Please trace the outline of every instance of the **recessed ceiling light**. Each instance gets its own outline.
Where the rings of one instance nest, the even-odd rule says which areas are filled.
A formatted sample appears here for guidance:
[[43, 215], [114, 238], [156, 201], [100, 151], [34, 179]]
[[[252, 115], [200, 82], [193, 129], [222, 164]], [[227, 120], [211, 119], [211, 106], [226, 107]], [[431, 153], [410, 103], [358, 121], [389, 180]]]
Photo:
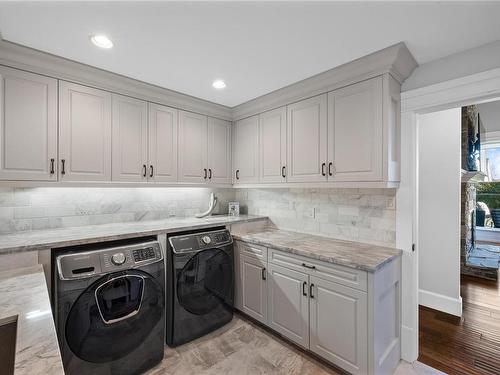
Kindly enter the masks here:
[[217, 89], [222, 89], [226, 87], [226, 83], [224, 81], [220, 80], [215, 80], [212, 84], [213, 87]]
[[113, 47], [113, 42], [106, 36], [102, 34], [95, 34], [97, 35], [92, 35], [90, 39], [91, 39], [92, 43], [98, 47], [106, 49], [109, 49]]

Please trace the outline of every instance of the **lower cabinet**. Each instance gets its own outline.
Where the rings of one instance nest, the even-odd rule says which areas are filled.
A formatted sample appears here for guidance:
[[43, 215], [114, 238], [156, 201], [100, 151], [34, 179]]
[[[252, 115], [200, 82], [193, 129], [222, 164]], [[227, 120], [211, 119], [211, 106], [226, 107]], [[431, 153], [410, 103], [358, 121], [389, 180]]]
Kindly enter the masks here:
[[310, 350], [336, 365], [345, 369], [354, 374], [367, 374], [367, 293], [311, 276], [310, 281], [311, 285], [310, 304]]
[[269, 308], [268, 323], [269, 327], [298, 344], [306, 348], [309, 348], [309, 308], [308, 287], [309, 275], [285, 268], [269, 263], [268, 304]]
[[237, 308], [246, 314], [264, 324], [288, 339], [352, 374], [388, 374], [394, 371], [400, 359], [400, 287], [401, 259], [392, 261], [376, 272], [372, 273], [319, 261], [261, 246], [235, 241], [235, 258], [238, 266], [236, 272]]
[[267, 298], [268, 294], [267, 289], [267, 271], [265, 266], [261, 260], [243, 255], [240, 258], [240, 268], [242, 284], [241, 295], [241, 308], [243, 312], [255, 319], [263, 323], [267, 323], [267, 317], [268, 303]]

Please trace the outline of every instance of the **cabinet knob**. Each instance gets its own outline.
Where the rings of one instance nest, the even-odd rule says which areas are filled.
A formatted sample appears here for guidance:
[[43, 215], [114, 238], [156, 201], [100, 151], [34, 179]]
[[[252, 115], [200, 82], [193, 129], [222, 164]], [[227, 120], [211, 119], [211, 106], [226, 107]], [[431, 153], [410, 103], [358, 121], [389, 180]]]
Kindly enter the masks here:
[[326, 176], [326, 170], [325, 172], [326, 164], [327, 163], [322, 163], [321, 168], [321, 172], [322, 176]]
[[143, 168], [143, 177], [146, 177], [147, 175], [147, 167], [144, 163]]
[[207, 170], [208, 169], [204, 168], [204, 178], [206, 181], [207, 177]]
[[266, 268], [264, 268], [261, 270], [262, 274], [261, 277], [262, 275], [262, 280], [266, 280]]
[[313, 291], [314, 285], [312, 282], [310, 285], [309, 291], [309, 295], [311, 299], [314, 299], [315, 298], [313, 294]]
[[282, 169], [282, 177], [285, 178], [286, 176], [286, 166], [283, 166]]
[[302, 285], [302, 292], [303, 296], [307, 296], [307, 289], [306, 291], [307, 286], [307, 282], [305, 280]]
[[212, 175], [212, 169], [210, 168], [208, 169], [209, 173], [209, 177], [208, 177], [211, 181]]
[[52, 176], [55, 172], [55, 160], [56, 159], [52, 158], [50, 160], [50, 174], [52, 174]]
[[150, 174], [149, 176], [151, 179], [154, 175], [154, 170], [153, 165], [150, 165]]
[[235, 176], [238, 181], [239, 179], [239, 171], [240, 173], [239, 168], [237, 171], [236, 169]]
[[333, 166], [333, 162], [329, 162], [328, 171], [329, 176], [333, 176], [333, 170], [332, 172]]
[[66, 174], [65, 169], [65, 159], [61, 159], [61, 175], [65, 175]]

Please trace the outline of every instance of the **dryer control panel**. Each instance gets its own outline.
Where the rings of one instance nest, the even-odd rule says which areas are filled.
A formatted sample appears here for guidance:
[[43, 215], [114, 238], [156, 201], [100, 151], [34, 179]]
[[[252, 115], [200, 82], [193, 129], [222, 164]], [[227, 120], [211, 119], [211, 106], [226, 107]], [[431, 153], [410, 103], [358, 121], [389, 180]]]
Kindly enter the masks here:
[[105, 273], [113, 272], [125, 269], [129, 269], [156, 262], [163, 259], [163, 255], [158, 241], [149, 241], [147, 242], [99, 249], [97, 245], [95, 250], [66, 254], [57, 256], [56, 260], [59, 276], [62, 280], [83, 278]]
[[169, 237], [169, 241], [174, 253], [183, 253], [199, 251], [210, 248], [214, 248], [227, 245], [232, 243], [232, 236], [228, 230], [223, 229], [223, 230], [210, 231], [201, 233], [198, 233]]

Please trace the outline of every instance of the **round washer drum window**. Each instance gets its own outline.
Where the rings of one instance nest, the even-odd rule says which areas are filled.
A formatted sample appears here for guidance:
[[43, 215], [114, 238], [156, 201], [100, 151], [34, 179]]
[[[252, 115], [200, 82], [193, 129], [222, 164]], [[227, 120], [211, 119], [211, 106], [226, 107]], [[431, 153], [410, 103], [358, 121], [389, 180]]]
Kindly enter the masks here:
[[[65, 334], [68, 345], [75, 355], [86, 361], [96, 363], [104, 363], [119, 359], [129, 354], [143, 342], [158, 322], [162, 319], [164, 306], [162, 289], [158, 282], [145, 272], [138, 270], [129, 270], [106, 275], [94, 282], [80, 295], [71, 308], [65, 326]], [[132, 315], [134, 311], [138, 312]]]

